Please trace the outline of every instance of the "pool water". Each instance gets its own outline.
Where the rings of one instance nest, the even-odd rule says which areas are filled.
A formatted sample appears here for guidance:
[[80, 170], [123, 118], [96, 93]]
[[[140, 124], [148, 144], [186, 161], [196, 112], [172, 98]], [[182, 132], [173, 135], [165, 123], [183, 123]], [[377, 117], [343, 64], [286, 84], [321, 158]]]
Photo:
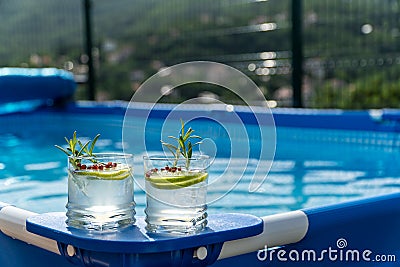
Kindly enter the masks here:
[[[261, 216], [270, 214], [340, 202], [347, 200], [396, 192], [400, 191], [400, 151], [397, 134], [357, 131], [277, 127], [277, 143], [275, 159], [267, 179], [256, 192], [250, 193], [248, 187], [256, 166], [256, 160], [251, 160], [242, 179], [227, 195], [209, 205], [209, 213], [232, 212], [241, 212]], [[43, 111], [34, 113], [0, 116], [0, 192], [0, 200], [34, 212], [65, 211], [67, 196], [66, 156], [54, 148], [54, 144], [63, 144], [65, 136], [70, 136], [75, 129], [81, 137], [92, 138], [100, 131], [101, 137], [98, 142], [98, 152], [109, 151], [123, 151], [121, 130], [123, 119], [122, 115], [92, 114], [69, 114]], [[136, 185], [135, 196], [137, 214], [142, 216], [145, 205], [145, 196], [140, 187]], [[210, 178], [222, 171], [228, 159], [222, 155], [216, 159], [210, 170]], [[210, 197], [227, 189], [222, 187], [210, 187], [208, 193]], [[239, 166], [245, 159], [233, 158], [234, 166]], [[231, 168], [232, 179], [241, 173]], [[141, 170], [141, 162], [137, 159], [135, 168]], [[139, 160], [143, 151], [135, 151], [136, 156]]]

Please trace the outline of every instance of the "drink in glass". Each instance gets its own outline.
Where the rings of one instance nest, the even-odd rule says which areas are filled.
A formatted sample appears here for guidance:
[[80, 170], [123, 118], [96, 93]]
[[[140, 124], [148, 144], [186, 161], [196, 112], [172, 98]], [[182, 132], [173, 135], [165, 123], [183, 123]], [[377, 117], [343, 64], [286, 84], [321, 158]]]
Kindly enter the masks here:
[[120, 153], [103, 153], [93, 156], [73, 157], [69, 156], [68, 169], [68, 202], [66, 206], [67, 210], [67, 225], [72, 227], [90, 230], [108, 231], [131, 225], [135, 222], [135, 205], [133, 193], [133, 155]]
[[173, 157], [157, 156], [144, 157], [145, 186], [146, 192], [146, 207], [145, 212], [146, 216], [147, 228], [149, 232], [165, 233], [188, 234], [197, 233], [206, 227], [207, 223], [207, 210], [206, 199], [208, 174], [207, 170], [209, 157], [204, 155], [194, 156], [189, 160], [184, 158], [178, 159]]

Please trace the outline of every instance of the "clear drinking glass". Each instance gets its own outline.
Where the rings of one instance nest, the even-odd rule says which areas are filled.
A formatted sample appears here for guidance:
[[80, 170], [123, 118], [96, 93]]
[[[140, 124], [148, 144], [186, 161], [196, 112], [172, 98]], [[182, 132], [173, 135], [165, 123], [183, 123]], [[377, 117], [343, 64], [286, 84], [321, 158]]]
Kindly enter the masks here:
[[135, 205], [133, 191], [133, 155], [121, 153], [103, 153], [98, 154], [94, 157], [69, 157], [68, 164], [68, 202], [66, 206], [67, 210], [67, 225], [76, 228], [91, 230], [108, 231], [131, 225], [135, 222]]
[[182, 234], [190, 234], [198, 232], [205, 228], [207, 224], [207, 210], [206, 199], [208, 174], [207, 169], [209, 162], [209, 157], [204, 155], [194, 156], [188, 161], [183, 158], [178, 160], [173, 157], [157, 156], [144, 157], [145, 186], [146, 190], [146, 207], [145, 212], [146, 216], [147, 228], [148, 232]]

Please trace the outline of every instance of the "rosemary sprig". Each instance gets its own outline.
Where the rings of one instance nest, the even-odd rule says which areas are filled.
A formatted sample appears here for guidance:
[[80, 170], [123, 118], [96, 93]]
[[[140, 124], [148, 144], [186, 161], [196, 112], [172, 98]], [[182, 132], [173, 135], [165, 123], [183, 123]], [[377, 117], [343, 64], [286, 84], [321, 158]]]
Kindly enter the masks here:
[[176, 166], [181, 155], [185, 158], [186, 162], [185, 166], [188, 171], [190, 166], [190, 161], [192, 157], [193, 151], [193, 147], [200, 144], [201, 140], [193, 144], [190, 139], [202, 139], [201, 137], [196, 135], [191, 134], [195, 131], [190, 127], [185, 132], [185, 123], [181, 118], [181, 128], [178, 137], [172, 136], [168, 136], [168, 138], [175, 139], [178, 145], [174, 145], [160, 140], [163, 146], [164, 146], [173, 154], [174, 158], [173, 167], [177, 167]]
[[[97, 141], [100, 136], [100, 134], [98, 134], [94, 137], [93, 141], [87, 141], [84, 145], [77, 137], [76, 131], [75, 130], [71, 139], [69, 139], [65, 136], [66, 143], [67, 141], [68, 146], [66, 149], [58, 145], [54, 146], [63, 152], [68, 156], [69, 156], [69, 161], [76, 170], [78, 167], [78, 163], [80, 163], [80, 161], [79, 157], [86, 156], [95, 157], [94, 153], [93, 152], [95, 145]], [[97, 162], [94, 158], [90, 160], [95, 163]], [[77, 144], [78, 146], [79, 144], [79, 150], [78, 148]]]

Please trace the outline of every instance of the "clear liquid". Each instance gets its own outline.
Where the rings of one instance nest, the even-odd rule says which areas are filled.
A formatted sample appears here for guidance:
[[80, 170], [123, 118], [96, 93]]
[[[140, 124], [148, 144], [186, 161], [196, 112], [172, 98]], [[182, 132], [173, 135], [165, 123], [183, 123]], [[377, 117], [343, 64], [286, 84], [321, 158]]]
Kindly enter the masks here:
[[176, 189], [160, 189], [153, 186], [150, 182], [146, 181], [146, 207], [145, 212], [146, 216], [147, 228], [148, 232], [154, 232], [178, 234], [190, 234], [198, 232], [205, 228], [207, 224], [207, 213], [206, 196], [207, 190], [206, 188], [207, 180], [194, 185]]
[[119, 180], [105, 179], [100, 179], [94, 176], [82, 175], [70, 171], [68, 178], [68, 194], [67, 215], [68, 218], [66, 222], [70, 226], [83, 229], [104, 231], [108, 230], [112, 230], [130, 225], [134, 223], [135, 208], [135, 203], [133, 197], [133, 179], [131, 175], [124, 179]]

